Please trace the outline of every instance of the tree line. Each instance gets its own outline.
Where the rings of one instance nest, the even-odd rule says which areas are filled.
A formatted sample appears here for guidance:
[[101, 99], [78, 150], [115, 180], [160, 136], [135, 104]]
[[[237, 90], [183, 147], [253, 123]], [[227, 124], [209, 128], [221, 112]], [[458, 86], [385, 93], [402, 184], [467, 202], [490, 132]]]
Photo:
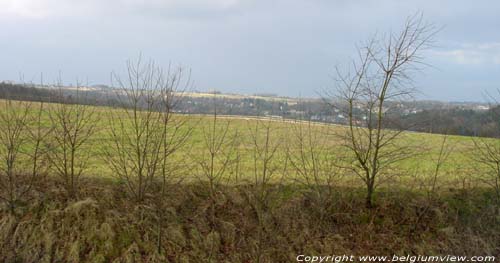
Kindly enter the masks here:
[[[349, 120], [342, 115], [346, 110], [348, 106], [343, 100], [335, 100], [336, 107], [331, 107], [320, 99], [306, 99], [293, 102], [269, 99], [251, 98], [199, 97], [185, 97], [177, 102], [173, 111], [178, 113], [193, 114], [210, 114], [216, 102], [219, 113], [223, 115], [266, 116], [279, 116], [285, 119], [306, 120], [347, 125]], [[490, 109], [480, 111], [455, 107], [431, 106], [410, 114], [404, 112], [404, 107], [411, 108], [411, 104], [401, 102], [406, 105], [402, 108], [393, 107], [400, 101], [386, 101], [392, 111], [387, 113], [394, 121], [387, 123], [387, 127], [398, 129], [400, 125], [407, 130], [427, 133], [484, 137], [497, 137], [500, 124], [497, 117], [500, 110], [496, 103], [492, 103]], [[84, 103], [99, 106], [117, 106], [119, 102], [112, 88], [100, 91], [80, 91], [80, 93], [86, 93], [85, 100], [75, 101], [75, 90], [52, 88], [37, 87], [27, 84], [15, 84], [0, 82], [0, 98], [39, 102], [66, 103]], [[359, 118], [363, 117], [362, 111], [356, 111], [352, 113]]]

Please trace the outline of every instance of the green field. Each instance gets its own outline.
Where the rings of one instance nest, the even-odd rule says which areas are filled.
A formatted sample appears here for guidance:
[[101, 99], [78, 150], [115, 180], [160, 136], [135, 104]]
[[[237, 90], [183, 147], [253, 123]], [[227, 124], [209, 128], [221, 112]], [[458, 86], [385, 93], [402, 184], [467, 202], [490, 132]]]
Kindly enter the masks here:
[[[225, 176], [233, 183], [250, 178], [252, 173], [252, 132], [256, 125], [269, 125], [272, 131], [271, 141], [279, 146], [277, 151], [275, 163], [279, 172], [275, 177], [276, 180], [283, 179], [290, 182], [297, 178], [296, 172], [290, 167], [285, 167], [287, 156], [298, 151], [297, 136], [299, 129], [306, 131], [310, 130], [318, 145], [323, 146], [322, 151], [329, 156], [336, 157], [345, 153], [345, 149], [340, 146], [341, 142], [337, 135], [345, 132], [345, 127], [338, 125], [330, 125], [318, 123], [311, 124], [286, 120], [235, 116], [219, 116], [217, 122], [220, 127], [229, 124], [229, 135], [237, 133], [237, 146], [234, 152], [240, 156], [238, 164], [238, 172], [228, 172]], [[398, 141], [409, 145], [414, 149], [415, 155], [409, 159], [403, 160], [389, 172], [398, 175], [385, 182], [386, 187], [396, 184], [404, 186], [411, 182], [413, 187], [417, 184], [424, 184], [427, 177], [433, 174], [439, 153], [443, 135], [409, 132], [405, 132]], [[178, 121], [185, 121], [184, 129], [193, 129], [186, 143], [172, 156], [172, 160], [182, 168], [176, 175], [188, 180], [196, 180], [200, 177], [196, 161], [208, 154], [205, 145], [203, 132], [209, 128], [213, 121], [213, 116], [207, 115], [182, 115], [178, 114], [173, 117]], [[449, 136], [446, 143], [453, 149], [446, 162], [441, 169], [438, 180], [440, 185], [448, 187], [461, 187], [464, 183], [471, 184], [481, 183], [476, 175], [479, 168], [471, 159], [471, 153], [474, 145], [472, 138], [459, 136]], [[84, 173], [86, 176], [115, 178], [104, 155], [105, 149], [109, 149], [112, 143], [110, 135], [110, 115], [123, 114], [121, 110], [104, 107], [94, 107], [97, 131], [82, 148], [82, 152], [88, 153], [88, 166]], [[343, 184], [354, 185], [361, 183], [356, 176], [345, 173], [341, 180]], [[49, 128], [50, 122], [48, 114], [44, 112], [42, 122]], [[45, 104], [45, 111], [50, 109], [55, 104]], [[32, 108], [36, 109], [39, 104], [33, 103]], [[7, 107], [4, 100], [1, 107]], [[238, 177], [232, 176], [237, 173]]]

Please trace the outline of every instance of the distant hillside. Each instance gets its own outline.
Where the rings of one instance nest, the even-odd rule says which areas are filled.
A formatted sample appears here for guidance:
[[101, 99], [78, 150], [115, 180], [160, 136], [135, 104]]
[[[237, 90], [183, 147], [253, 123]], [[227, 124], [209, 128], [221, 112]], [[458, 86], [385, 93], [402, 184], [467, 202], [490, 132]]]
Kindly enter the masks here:
[[[308, 120], [327, 123], [346, 124], [345, 106], [340, 102], [333, 100], [327, 102], [318, 98], [293, 98], [276, 96], [272, 94], [249, 95], [200, 92], [186, 92], [178, 94], [175, 112], [189, 114], [209, 114], [216, 110], [219, 114], [228, 115], [257, 116], [270, 116], [277, 118]], [[413, 101], [415, 102], [388, 102], [386, 112], [390, 120], [387, 124], [387, 128], [403, 128], [409, 130], [422, 132], [474, 136], [497, 137], [500, 129], [500, 108], [483, 103], [465, 102]], [[74, 103], [97, 105], [115, 106], [120, 105], [120, 100], [113, 88], [103, 85], [99, 85], [88, 87], [68, 87], [24, 85], [1, 82], [0, 87], [0, 98], [33, 101]], [[356, 124], [363, 126], [364, 121], [360, 117]]]

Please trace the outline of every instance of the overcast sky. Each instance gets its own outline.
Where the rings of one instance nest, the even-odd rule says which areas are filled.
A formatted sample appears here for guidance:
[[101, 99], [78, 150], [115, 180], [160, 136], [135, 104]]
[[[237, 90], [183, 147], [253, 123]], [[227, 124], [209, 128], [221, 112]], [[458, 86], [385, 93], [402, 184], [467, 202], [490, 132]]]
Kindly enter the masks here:
[[0, 0], [0, 79], [19, 81], [21, 75], [25, 81], [39, 82], [41, 72], [46, 82], [55, 82], [60, 71], [66, 83], [74, 83], [76, 79], [88, 79], [90, 84], [110, 84], [110, 72], [123, 70], [125, 60], [137, 58], [139, 53], [164, 65], [171, 62], [191, 68], [197, 90], [217, 90], [250, 94], [263, 92], [291, 96], [317, 96], [317, 92], [329, 87], [334, 67], [345, 64], [347, 60], [355, 55], [355, 45], [365, 40], [377, 32], [398, 31], [407, 16], [422, 10], [426, 20], [444, 28], [436, 37], [436, 47], [426, 52], [426, 62], [434, 66], [417, 75], [416, 83], [422, 92], [421, 98], [454, 101], [484, 100], [484, 92], [500, 89], [500, 1], [432, 0], [409, 1], [399, 0], [141, 0]]

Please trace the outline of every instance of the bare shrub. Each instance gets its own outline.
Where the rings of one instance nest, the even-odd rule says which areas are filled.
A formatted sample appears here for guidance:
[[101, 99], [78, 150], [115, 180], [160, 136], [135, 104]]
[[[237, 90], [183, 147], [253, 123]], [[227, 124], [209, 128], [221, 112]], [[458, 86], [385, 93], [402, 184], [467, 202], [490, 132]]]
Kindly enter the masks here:
[[435, 164], [432, 168], [430, 175], [430, 177], [424, 178], [419, 177], [415, 178], [415, 181], [420, 181], [420, 189], [424, 190], [426, 194], [428, 200], [430, 201], [436, 198], [436, 194], [439, 189], [440, 185], [439, 186], [439, 181], [442, 171], [443, 166], [447, 163], [451, 153], [454, 152], [454, 145], [449, 143], [449, 135], [443, 135], [441, 142], [439, 146], [439, 151], [437, 157], [433, 160]]
[[120, 180], [125, 183], [127, 190], [139, 204], [148, 196], [152, 197], [151, 188], [156, 179], [161, 182], [161, 196], [165, 196], [166, 186], [173, 173], [173, 167], [170, 156], [182, 146], [191, 133], [191, 129], [186, 126], [186, 120], [179, 116], [175, 116], [173, 111], [177, 101], [177, 96], [182, 94], [183, 89], [189, 84], [189, 75], [185, 75], [182, 67], [174, 68], [169, 67], [167, 71], [156, 65], [154, 61], [144, 63], [140, 58], [135, 62], [127, 61], [127, 73], [125, 79], [113, 73], [113, 78], [119, 87], [115, 90], [121, 105], [120, 110], [112, 109], [109, 113], [110, 122], [109, 131], [112, 142], [112, 146], [104, 151], [111, 169]]
[[181, 163], [173, 159], [173, 155], [184, 145], [191, 134], [193, 128], [188, 125], [188, 118], [174, 114], [174, 110], [185, 89], [190, 85], [190, 72], [186, 72], [182, 67], [175, 67], [169, 66], [166, 70], [155, 64], [153, 60], [143, 63], [140, 58], [135, 62], [127, 61], [127, 72], [125, 78], [113, 73], [113, 80], [117, 83], [118, 87], [115, 92], [120, 104], [119, 110], [115, 108], [111, 109], [108, 114], [110, 120], [109, 133], [113, 144], [104, 153], [111, 169], [119, 180], [125, 184], [127, 191], [139, 207], [141, 214], [141, 221], [144, 209], [152, 209], [154, 213], [156, 222], [156, 248], [158, 253], [162, 254], [164, 243], [162, 238], [165, 225], [164, 212], [167, 202], [168, 189]]
[[[197, 157], [193, 158], [198, 167], [197, 175], [199, 179], [207, 181], [208, 185], [209, 198], [208, 202], [210, 227], [211, 231], [210, 236], [214, 235], [218, 235], [215, 231], [217, 220], [216, 212], [218, 201], [224, 193], [220, 189], [221, 184], [228, 181], [231, 171], [235, 171], [234, 165], [238, 163], [239, 159], [238, 146], [238, 129], [233, 128], [229, 119], [225, 119], [221, 120], [218, 116], [217, 107], [216, 94], [214, 94], [214, 110], [208, 125], [202, 127], [202, 141], [203, 145], [201, 150], [201, 154]], [[214, 257], [217, 249], [213, 242], [209, 242], [209, 260]]]
[[221, 120], [218, 116], [216, 104], [216, 98], [214, 93], [214, 111], [208, 126], [204, 126], [202, 129], [203, 143], [203, 149], [206, 153], [202, 154], [200, 158], [196, 160], [200, 169], [199, 173], [199, 177], [207, 180], [209, 184], [209, 189], [210, 197], [214, 202], [216, 198], [215, 196], [218, 186], [225, 178], [230, 171], [230, 168], [237, 156], [238, 130], [231, 131], [233, 128], [229, 119], [225, 119]]
[[179, 149], [185, 145], [194, 128], [188, 123], [189, 119], [185, 116], [182, 117], [174, 115], [174, 109], [182, 96], [184, 91], [190, 84], [190, 73], [184, 73], [184, 69], [180, 67], [175, 69], [169, 67], [167, 71], [160, 80], [159, 86], [161, 87], [159, 91], [160, 115], [161, 115], [160, 122], [161, 131], [160, 142], [161, 147], [160, 152], [160, 170], [161, 184], [160, 191], [156, 196], [156, 203], [155, 203], [157, 219], [157, 251], [161, 255], [163, 247], [163, 240], [162, 240], [164, 224], [164, 220], [165, 200], [167, 196], [167, 188], [171, 185], [182, 162], [175, 161], [172, 157]]
[[95, 133], [97, 128], [98, 118], [95, 107], [84, 104], [86, 97], [85, 93], [81, 91], [81, 86], [77, 84], [76, 95], [73, 97], [64, 96], [62, 88], [59, 92], [59, 100], [64, 103], [54, 104], [47, 108], [52, 127], [49, 144], [50, 150], [49, 159], [56, 175], [61, 179], [61, 182], [69, 198], [73, 199], [77, 197], [79, 184], [82, 175], [87, 168], [90, 155], [89, 147], [90, 139]]
[[480, 179], [482, 182], [492, 187], [496, 194], [497, 201], [500, 205], [500, 142], [498, 139], [478, 138], [473, 139], [474, 144], [474, 148], [471, 155], [471, 159], [476, 163], [476, 168], [478, 173], [482, 175]]
[[[256, 262], [263, 262], [264, 258], [269, 252], [265, 246], [265, 242], [272, 233], [269, 233], [272, 226], [271, 221], [271, 214], [273, 206], [273, 201], [278, 201], [279, 194], [277, 190], [273, 192], [273, 184], [279, 184], [283, 180], [287, 167], [287, 159], [280, 156], [283, 142], [283, 138], [280, 132], [271, 119], [267, 120], [262, 120], [254, 121], [254, 124], [249, 131], [251, 143], [250, 151], [252, 164], [250, 182], [250, 188], [247, 192], [249, 203], [255, 212], [258, 224], [257, 229], [257, 241], [254, 253]], [[274, 192], [277, 196], [272, 196]]]
[[318, 222], [322, 222], [325, 216], [335, 203], [334, 196], [334, 186], [336, 186], [342, 176], [342, 172], [339, 166], [338, 154], [334, 145], [331, 145], [330, 127], [319, 125], [309, 122], [305, 123], [299, 122], [292, 125], [292, 137], [290, 141], [286, 146], [287, 156], [290, 167], [295, 171], [296, 175], [295, 181], [306, 188], [305, 197], [314, 201], [318, 206], [316, 210], [319, 214]]
[[435, 164], [430, 172], [429, 176], [424, 176], [420, 175], [421, 171], [416, 172], [412, 179], [414, 183], [412, 186], [417, 188], [425, 193], [425, 199], [422, 205], [417, 207], [416, 215], [413, 219], [412, 227], [409, 231], [414, 232], [420, 227], [423, 220], [429, 213], [432, 208], [436, 206], [436, 201], [438, 200], [439, 180], [442, 173], [442, 168], [447, 162], [451, 153], [454, 151], [454, 147], [448, 141], [448, 135], [444, 135], [441, 141], [439, 151], [437, 157], [433, 160]]
[[43, 126], [42, 119], [42, 115], [44, 111], [44, 107], [43, 103], [38, 104], [39, 107], [28, 102], [20, 102], [8, 100], [3, 103], [0, 113], [0, 154], [2, 161], [0, 168], [0, 199], [6, 202], [11, 213], [14, 214], [17, 204], [25, 199], [41, 175], [45, 173], [47, 167], [46, 156], [47, 151], [44, 147], [44, 141], [51, 130]]

